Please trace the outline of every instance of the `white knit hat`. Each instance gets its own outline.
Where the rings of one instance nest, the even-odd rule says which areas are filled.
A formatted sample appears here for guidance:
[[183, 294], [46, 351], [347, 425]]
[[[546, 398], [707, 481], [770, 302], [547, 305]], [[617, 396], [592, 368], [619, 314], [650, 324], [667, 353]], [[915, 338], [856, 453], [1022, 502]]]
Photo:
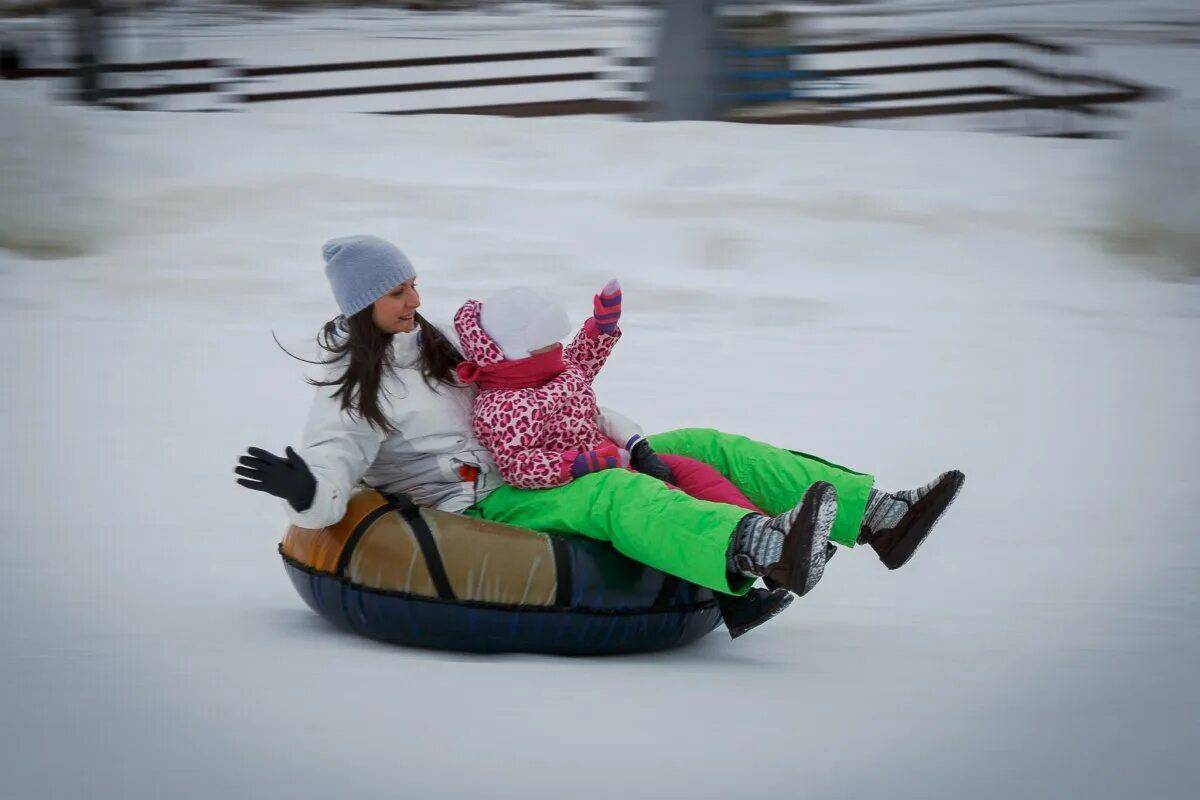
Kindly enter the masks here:
[[531, 351], [559, 342], [572, 331], [565, 309], [558, 303], [527, 287], [515, 287], [500, 292], [484, 300], [480, 314], [480, 323], [486, 333], [501, 349], [508, 360], [516, 360], [530, 357]]

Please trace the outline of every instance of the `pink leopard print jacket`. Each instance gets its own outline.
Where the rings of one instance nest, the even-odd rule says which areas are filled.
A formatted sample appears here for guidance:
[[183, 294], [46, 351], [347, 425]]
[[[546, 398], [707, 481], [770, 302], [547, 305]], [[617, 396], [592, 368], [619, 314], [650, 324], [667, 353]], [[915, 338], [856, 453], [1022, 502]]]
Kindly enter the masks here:
[[[598, 410], [592, 383], [621, 335], [619, 329], [613, 334], [601, 333], [591, 318], [563, 351], [565, 370], [543, 387], [518, 389], [479, 389], [473, 403], [473, 428], [477, 438], [492, 454], [505, 482], [517, 488], [547, 488], [566, 484], [572, 480], [569, 470], [570, 461], [579, 450], [600, 447], [609, 441], [595, 424]], [[454, 320], [465, 358], [481, 365], [497, 364], [505, 360], [502, 350], [485, 332], [479, 322], [481, 302], [469, 299], [457, 312]]]

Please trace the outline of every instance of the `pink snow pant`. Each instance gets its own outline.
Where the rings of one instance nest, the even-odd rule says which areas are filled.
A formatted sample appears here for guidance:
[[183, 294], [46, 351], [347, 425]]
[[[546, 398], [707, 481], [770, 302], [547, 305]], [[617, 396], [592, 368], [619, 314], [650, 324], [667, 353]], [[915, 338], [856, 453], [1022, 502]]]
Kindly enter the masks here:
[[753, 513], [765, 513], [757, 507], [728, 479], [711, 466], [703, 462], [683, 456], [659, 453], [659, 458], [670, 468], [676, 479], [675, 485], [691, 497], [713, 502], [719, 502], [744, 508]]

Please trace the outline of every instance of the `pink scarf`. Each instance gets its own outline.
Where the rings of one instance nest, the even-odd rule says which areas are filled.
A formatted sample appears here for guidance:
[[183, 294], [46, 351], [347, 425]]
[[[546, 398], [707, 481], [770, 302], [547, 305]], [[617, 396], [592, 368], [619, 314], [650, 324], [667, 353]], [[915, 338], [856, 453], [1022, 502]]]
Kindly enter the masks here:
[[480, 365], [466, 360], [457, 366], [456, 371], [459, 378], [463, 383], [477, 383], [482, 389], [507, 389], [540, 388], [562, 373], [565, 368], [562, 345], [558, 343], [553, 350], [522, 359], [506, 361], [491, 365]]

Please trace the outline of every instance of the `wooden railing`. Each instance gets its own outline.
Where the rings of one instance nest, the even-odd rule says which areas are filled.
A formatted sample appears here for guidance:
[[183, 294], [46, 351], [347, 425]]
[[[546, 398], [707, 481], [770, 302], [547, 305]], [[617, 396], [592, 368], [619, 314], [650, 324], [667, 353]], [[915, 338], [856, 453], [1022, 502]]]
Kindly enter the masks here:
[[[132, 108], [131, 100], [178, 95], [214, 94], [219, 105], [276, 103], [327, 98], [562, 83], [585, 83], [600, 88], [617, 86], [627, 94], [623, 97], [590, 96], [565, 99], [403, 109], [374, 112], [399, 115], [444, 113], [513, 116], [549, 116], [573, 114], [629, 114], [644, 109], [644, 83], [626, 79], [624, 69], [652, 67], [653, 59], [643, 56], [620, 57], [603, 48], [560, 49], [273, 66], [250, 66], [223, 60], [199, 59], [98, 65], [97, 72], [119, 74], [209, 70], [217, 75], [206, 80], [105, 88], [99, 96], [109, 104]], [[1153, 88], [1110, 76], [1060, 70], [1010, 58], [971, 58], [815, 69], [773, 70], [770, 75], [740, 74], [739, 88], [758, 79], [777, 81], [782, 77], [843, 86], [841, 91], [803, 97], [803, 107], [741, 117], [737, 121], [760, 124], [821, 124], [935, 115], [988, 113], [1031, 109], [1065, 109], [1084, 114], [1095, 113], [1096, 107], [1147, 100], [1161, 94]], [[587, 58], [604, 60], [608, 66], [557, 72], [423, 80], [312, 88], [258, 88], [260, 84], [289, 76], [484, 64], [506, 64]], [[994, 33], [912, 37], [792, 46], [784, 49], [796, 57], [982, 45], [997, 45], [1056, 57], [1076, 53], [1075, 48], [1021, 36]], [[843, 89], [848, 81], [867, 78], [979, 71], [1009, 73], [1050, 83], [1056, 91], [1033, 91], [996, 81], [966, 86]], [[69, 78], [80, 74], [76, 68], [18, 68], [11, 78]]]
[[[857, 66], [792, 69], [782, 74], [776, 70], [760, 75], [742, 71], [731, 89], [734, 96], [746, 96], [746, 85], [788, 77], [801, 82], [837, 84], [857, 79], [905, 75], [913, 76], [982, 71], [1006, 72], [1048, 83], [1055, 88], [1034, 91], [994, 81], [964, 86], [917, 88], [798, 93], [793, 108], [770, 113], [737, 116], [737, 121], [756, 124], [827, 124], [871, 120], [1045, 109], [1059, 109], [1086, 115], [1097, 114], [1097, 107], [1153, 99], [1162, 96], [1162, 90], [1111, 76], [1050, 68], [1011, 58], [971, 58]], [[990, 33], [907, 37], [794, 46], [784, 49], [797, 57], [987, 45], [995, 45], [1057, 57], [1079, 54], [1075, 47], [1017, 35]], [[643, 56], [620, 58], [620, 65], [633, 68], [653, 67], [653, 58]], [[628, 94], [644, 95], [645, 83], [627, 80], [620, 85]], [[927, 101], [978, 96], [986, 99], [940, 103]], [[893, 104], [913, 100], [907, 106]], [[795, 105], [807, 106], [796, 111]]]

